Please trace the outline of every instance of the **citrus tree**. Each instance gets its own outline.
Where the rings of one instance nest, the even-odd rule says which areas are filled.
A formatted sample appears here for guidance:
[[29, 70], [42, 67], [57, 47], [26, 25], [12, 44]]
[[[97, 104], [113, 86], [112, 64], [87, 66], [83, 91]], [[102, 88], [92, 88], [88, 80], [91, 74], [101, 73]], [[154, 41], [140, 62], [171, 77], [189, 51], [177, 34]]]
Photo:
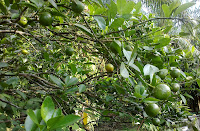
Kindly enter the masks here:
[[[180, 121], [190, 115], [187, 103], [187, 99], [193, 99], [188, 90], [196, 90], [199, 94], [199, 67], [191, 68], [191, 65], [187, 65], [187, 61], [191, 61], [198, 65], [199, 61], [194, 57], [198, 57], [197, 50], [195, 47], [184, 49], [176, 45], [185, 36], [178, 34], [171, 35], [169, 32], [173, 29], [172, 21], [177, 20], [184, 23], [189, 21], [188, 19], [176, 17], [180, 13], [196, 3], [188, 3], [181, 5], [163, 5], [163, 12], [168, 14], [164, 17], [155, 17], [151, 13], [147, 16], [140, 12], [142, 6], [141, 2], [135, 3], [131, 1], [122, 0], [112, 1], [106, 4], [99, 1], [38, 0], [0, 0], [1, 13], [0, 30], [1, 35], [0, 64], [0, 88], [1, 92], [0, 97], [0, 107], [1, 111], [0, 118], [0, 129], [12, 128], [14, 130], [69, 130], [69, 128], [75, 129], [90, 130], [95, 123], [107, 122], [130, 123], [139, 123], [136, 129], [156, 129], [177, 128], [186, 124]], [[157, 26], [156, 21], [161, 19], [168, 22], [162, 26]], [[197, 130], [193, 121], [189, 119], [186, 123], [195, 130]], [[191, 34], [191, 38], [198, 41], [198, 37]]]

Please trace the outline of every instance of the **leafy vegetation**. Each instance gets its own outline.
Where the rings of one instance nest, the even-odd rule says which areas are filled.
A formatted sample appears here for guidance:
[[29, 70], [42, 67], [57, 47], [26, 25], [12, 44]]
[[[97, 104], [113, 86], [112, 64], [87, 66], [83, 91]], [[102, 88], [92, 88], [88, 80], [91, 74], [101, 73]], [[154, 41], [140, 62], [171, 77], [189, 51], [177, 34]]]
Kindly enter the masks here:
[[[71, 129], [90, 130], [97, 127], [93, 126], [101, 122], [108, 123], [112, 122], [119, 123], [131, 123], [130, 127], [139, 130], [158, 130], [178, 128], [185, 124], [181, 119], [187, 119], [192, 114], [187, 101], [194, 99], [192, 93], [196, 92], [195, 96], [199, 97], [200, 90], [199, 63], [198, 45], [186, 48], [182, 48], [181, 43], [189, 43], [185, 38], [186, 35], [190, 35], [191, 41], [199, 41], [198, 35], [196, 36], [191, 32], [181, 32], [178, 34], [172, 34], [173, 26], [173, 20], [177, 20], [182, 23], [189, 22], [188, 18], [177, 17], [182, 12], [196, 3], [175, 4], [174, 2], [168, 5], [163, 3], [162, 7], [165, 17], [155, 17], [155, 15], [150, 13], [146, 15], [141, 12], [142, 4], [124, 0], [111, 1], [105, 4], [100, 0], [96, 1], [40, 0], [1, 0], [0, 3], [0, 35], [0, 61], [0, 129], [5, 131], [7, 127], [16, 130], [67, 130]], [[196, 130], [195, 121], [189, 119], [186, 123]], [[156, 21], [163, 20], [166, 24], [161, 24]], [[126, 124], [125, 127], [119, 127], [123, 129], [127, 128]], [[198, 24], [195, 28], [198, 30]]]

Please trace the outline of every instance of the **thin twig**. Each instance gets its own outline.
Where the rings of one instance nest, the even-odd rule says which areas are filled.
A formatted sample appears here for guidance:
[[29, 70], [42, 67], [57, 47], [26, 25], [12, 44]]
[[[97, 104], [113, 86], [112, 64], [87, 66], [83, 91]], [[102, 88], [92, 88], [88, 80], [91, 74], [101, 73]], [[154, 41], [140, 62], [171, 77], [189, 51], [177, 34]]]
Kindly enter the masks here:
[[23, 108], [19, 107], [16, 105], [8, 101], [4, 100], [0, 98], [0, 102], [1, 101], [10, 105], [17, 108], [17, 109], [21, 109]]

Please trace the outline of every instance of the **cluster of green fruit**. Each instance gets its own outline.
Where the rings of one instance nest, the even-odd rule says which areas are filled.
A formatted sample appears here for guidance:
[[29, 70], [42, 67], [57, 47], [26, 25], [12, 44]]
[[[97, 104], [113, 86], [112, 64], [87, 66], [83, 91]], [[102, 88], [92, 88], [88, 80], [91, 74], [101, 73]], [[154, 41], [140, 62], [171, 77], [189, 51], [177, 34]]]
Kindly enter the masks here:
[[[49, 26], [52, 25], [53, 21], [53, 17], [52, 17], [51, 13], [47, 12], [42, 12], [39, 17], [39, 21], [41, 25], [45, 26]], [[77, 0], [74, 0], [71, 4], [71, 8], [73, 12], [74, 10], [74, 12], [79, 14], [83, 11], [85, 7], [83, 3]], [[23, 26], [23, 27], [27, 25], [28, 21], [26, 17], [22, 16], [21, 16], [19, 21], [18, 22], [19, 25]]]
[[[171, 95], [171, 91], [176, 92], [178, 92], [180, 89], [180, 84], [178, 83], [172, 83], [171, 82], [170, 87], [168, 85], [164, 84], [159, 84], [154, 88], [153, 93], [154, 97], [161, 100], [167, 100], [170, 95]], [[158, 105], [154, 103], [151, 103], [146, 106], [145, 111], [146, 112], [148, 116], [152, 117], [156, 117], [160, 112], [160, 109]], [[181, 74], [179, 69], [173, 69], [172, 71], [171, 69], [170, 75], [173, 80], [180, 77], [180, 73]], [[165, 79], [166, 75], [167, 77], [168, 71], [167, 69], [162, 69], [158, 74], [158, 75], [161, 79]], [[153, 118], [152, 123], [157, 126], [158, 124], [159, 126], [160, 120], [159, 118]], [[189, 77], [186, 77], [186, 80], [189, 81], [193, 79], [190, 75]], [[177, 116], [178, 115], [183, 112], [177, 112]]]

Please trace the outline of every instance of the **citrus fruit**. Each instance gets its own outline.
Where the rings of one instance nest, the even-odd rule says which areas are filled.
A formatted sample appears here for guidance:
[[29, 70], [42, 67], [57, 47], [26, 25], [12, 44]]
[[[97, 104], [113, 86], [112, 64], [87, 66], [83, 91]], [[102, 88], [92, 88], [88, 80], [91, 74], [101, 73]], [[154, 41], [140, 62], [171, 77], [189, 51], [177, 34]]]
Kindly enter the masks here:
[[76, 13], [80, 14], [84, 9], [85, 8], [83, 3], [77, 0], [75, 0], [73, 1], [71, 7], [72, 5], [72, 11], [74, 11]]
[[28, 20], [27, 21], [26, 17], [22, 16], [18, 22], [19, 25], [24, 26], [27, 24]]
[[168, 70], [166, 69], [161, 69], [158, 74], [158, 76], [162, 79], [164, 79], [168, 73]]
[[160, 84], [156, 86], [154, 90], [154, 94], [155, 98], [162, 100], [166, 100], [171, 94], [171, 89], [169, 88], [170, 87], [165, 84]]
[[44, 12], [40, 15], [39, 20], [40, 24], [44, 26], [48, 26], [52, 24], [53, 20], [52, 15], [48, 12]]
[[153, 118], [152, 123], [156, 126], [158, 126], [160, 123], [160, 119], [158, 118]]
[[23, 49], [22, 51], [21, 49], [22, 54], [27, 55], [29, 52], [27, 50]]
[[186, 81], [190, 81], [194, 79], [193, 78], [192, 76], [187, 76], [186, 79]]
[[159, 106], [156, 104], [152, 104], [152, 103], [148, 105], [147, 105], [145, 109], [145, 113], [146, 112], [148, 116], [153, 117], [154, 117], [159, 114], [160, 110]]
[[114, 68], [115, 67], [111, 64], [106, 64], [105, 67], [106, 71], [109, 72], [113, 72]]
[[176, 78], [180, 77], [180, 70], [176, 69], [173, 69], [170, 73], [170, 74], [172, 78]]
[[132, 46], [126, 45], [124, 49], [128, 51], [132, 51], [133, 49], [130, 47]]
[[177, 92], [180, 88], [180, 84], [176, 83], [172, 83], [171, 85], [171, 89], [173, 92]]
[[74, 51], [75, 50], [71, 47], [67, 47], [65, 51], [66, 55], [70, 56], [73, 55]]

